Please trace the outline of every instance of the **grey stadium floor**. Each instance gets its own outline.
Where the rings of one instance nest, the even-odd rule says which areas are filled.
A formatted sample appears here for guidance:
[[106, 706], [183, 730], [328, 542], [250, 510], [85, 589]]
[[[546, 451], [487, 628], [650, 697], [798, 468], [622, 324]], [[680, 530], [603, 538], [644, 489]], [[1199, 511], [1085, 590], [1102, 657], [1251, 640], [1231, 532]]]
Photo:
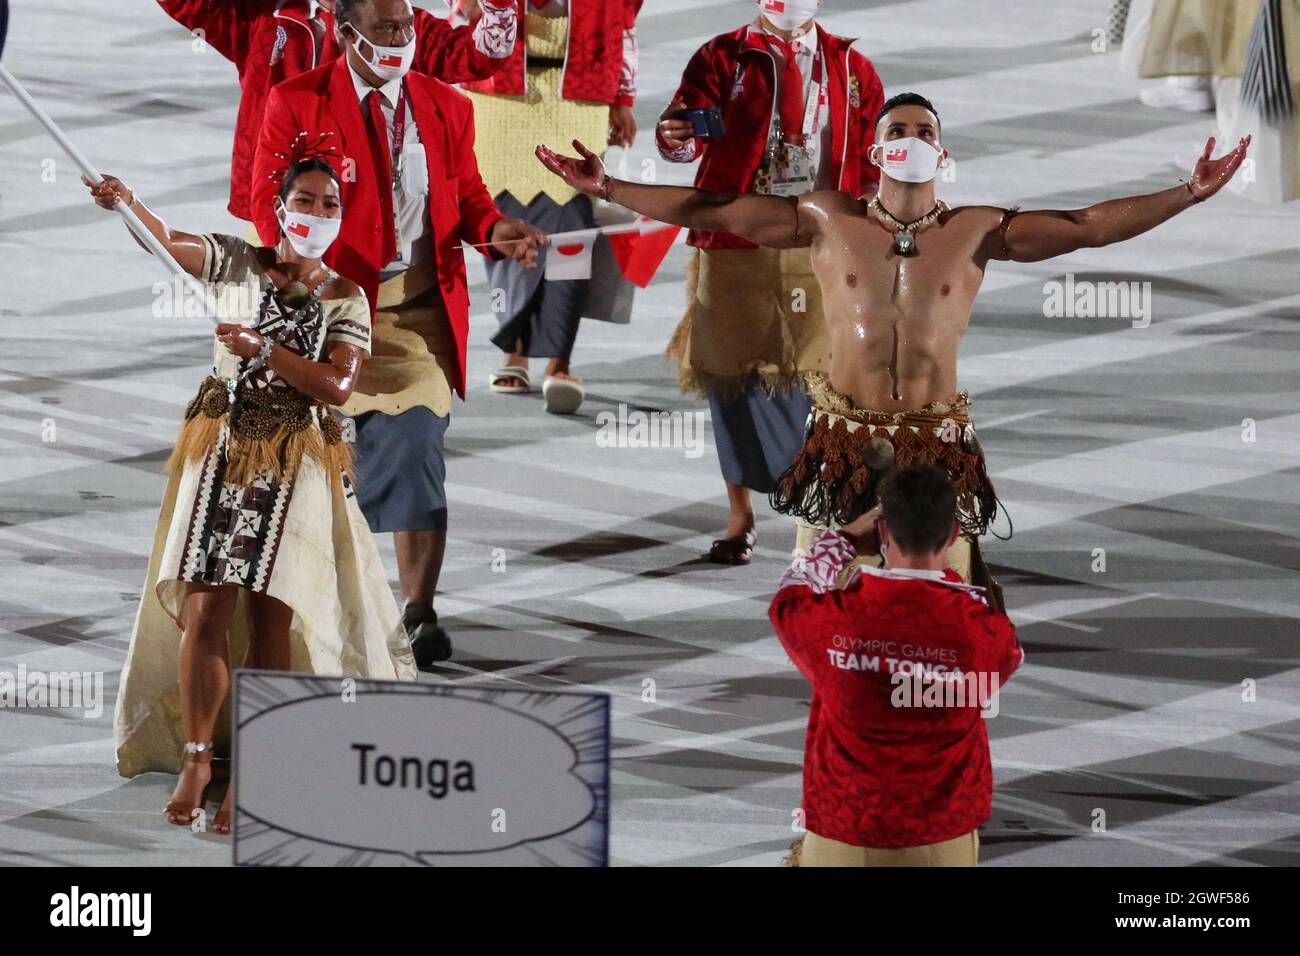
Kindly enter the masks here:
[[[1263, 207], [1226, 193], [1137, 241], [1041, 264], [992, 266], [963, 350], [961, 381], [973, 394], [992, 473], [1015, 521], [1015, 537], [987, 545], [1029, 656], [990, 725], [997, 789], [982, 856], [987, 865], [1294, 864], [1300, 851], [1300, 668], [1297, 664], [1300, 407], [1296, 371], [1298, 205]], [[807, 691], [769, 629], [765, 610], [793, 542], [790, 524], [762, 508], [753, 566], [726, 570], [698, 560], [726, 516], [711, 438], [699, 458], [678, 449], [599, 447], [594, 416], [608, 409], [708, 411], [678, 392], [661, 354], [683, 305], [685, 247], [676, 246], [626, 327], [585, 324], [574, 360], [591, 396], [576, 418], [546, 417], [538, 399], [490, 395], [485, 376], [497, 362], [479, 268], [474, 270], [470, 400], [455, 408], [449, 437], [452, 532], [439, 607], [460, 652], [436, 680], [501, 679], [520, 687], [602, 689], [614, 697], [613, 863], [772, 866], [781, 858], [798, 798]], [[163, 482], [159, 473], [182, 409], [211, 355], [206, 328], [153, 318], [149, 290], [159, 274], [114, 219], [91, 205], [71, 165], [9, 95], [0, 95], [0, 669], [103, 670], [110, 699], [127, 646]], [[822, 22], [873, 58], [890, 92], [916, 87], [938, 103], [959, 176], [942, 190], [948, 201], [1068, 207], [1173, 184], [1182, 174], [1172, 161], [1210, 133], [1210, 117], [1142, 108], [1111, 54], [1093, 53], [1091, 31], [1106, 24], [1106, 0], [917, 0], [887, 3], [826, 0]], [[224, 209], [237, 86], [232, 68], [214, 54], [192, 54], [185, 33], [148, 1], [115, 4], [112, 16], [85, 0], [15, 0], [6, 63], [100, 167], [124, 177], [175, 224], [198, 231], [241, 231]], [[110, 702], [97, 720], [52, 710], [0, 712], [0, 863], [226, 863], [228, 843], [167, 826], [159, 814], [173, 778], [153, 773], [127, 782], [114, 772]], [[631, 160], [654, 155], [650, 128], [695, 47], [751, 15], [747, 0], [647, 0], [641, 22], [640, 134]], [[1076, 280], [1151, 282], [1152, 321], [1044, 317], [1044, 283]], [[76, 48], [75, 67], [56, 72], [42, 64], [46, 50]], [[660, 181], [688, 181], [690, 170], [659, 165]], [[655, 681], [656, 701], [641, 701], [645, 679]], [[380, 543], [395, 583], [390, 539]]]

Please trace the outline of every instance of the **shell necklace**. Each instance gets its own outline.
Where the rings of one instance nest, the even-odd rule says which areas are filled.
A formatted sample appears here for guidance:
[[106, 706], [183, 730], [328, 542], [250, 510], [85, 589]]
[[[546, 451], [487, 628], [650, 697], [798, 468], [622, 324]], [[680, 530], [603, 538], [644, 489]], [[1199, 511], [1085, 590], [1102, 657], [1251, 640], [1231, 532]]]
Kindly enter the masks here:
[[896, 255], [904, 257], [916, 256], [917, 252], [915, 233], [933, 224], [948, 207], [940, 200], [931, 211], [918, 219], [906, 224], [895, 217], [884, 208], [877, 194], [868, 204], [870, 209], [874, 210], [884, 225], [895, 230], [893, 250]]

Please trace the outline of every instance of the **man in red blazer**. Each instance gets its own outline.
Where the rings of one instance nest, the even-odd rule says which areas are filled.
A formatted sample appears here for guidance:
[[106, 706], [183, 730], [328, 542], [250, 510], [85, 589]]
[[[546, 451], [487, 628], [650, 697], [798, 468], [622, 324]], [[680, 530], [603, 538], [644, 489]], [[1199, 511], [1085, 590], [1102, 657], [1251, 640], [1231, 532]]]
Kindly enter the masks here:
[[[656, 143], [663, 159], [683, 164], [699, 160], [695, 187], [728, 194], [765, 193], [790, 196], [813, 190], [837, 189], [854, 197], [875, 192], [880, 172], [868, 159], [878, 113], [884, 101], [882, 82], [870, 60], [852, 48], [853, 40], [832, 34], [814, 20], [821, 0], [756, 0], [757, 16], [751, 23], [708, 40], [689, 60], [678, 89], [656, 128]], [[767, 495], [801, 448], [810, 405], [802, 387], [802, 374], [823, 369], [830, 352], [819, 289], [807, 250], [769, 250], [726, 232], [691, 230], [687, 243], [695, 248], [688, 274], [688, 309], [669, 346], [683, 390], [707, 396], [729, 505], [727, 531], [710, 547], [710, 559], [725, 564], [747, 564], [756, 541], [750, 491]], [[683, 114], [687, 110], [720, 110], [722, 135], [703, 136]]]
[[[238, 68], [241, 96], [233, 143], [229, 211], [238, 218], [252, 221], [249, 202], [252, 163], [267, 97], [273, 85], [335, 59], [340, 52], [334, 33], [334, 0], [158, 0], [164, 11]], [[517, 11], [512, 0], [486, 0], [483, 17], [472, 26], [456, 27], [423, 9], [415, 10], [416, 54], [413, 69], [452, 83], [485, 79], [507, 64], [517, 36]]]
[[447, 516], [443, 444], [453, 393], [465, 397], [468, 298], [462, 242], [486, 246], [492, 258], [506, 256], [533, 266], [545, 234], [525, 222], [504, 217], [495, 207], [481, 179], [475, 156], [472, 109], [466, 97], [438, 80], [410, 71], [416, 48], [415, 14], [409, 0], [335, 0], [335, 18], [343, 55], [332, 62], [275, 86], [268, 99], [254, 164], [251, 191], [253, 219], [264, 242], [277, 242], [281, 228], [275, 201], [278, 175], [300, 134], [329, 150], [342, 180], [343, 224], [324, 261], [363, 288], [374, 309], [372, 351], [344, 413], [354, 417], [358, 462], [357, 499], [373, 531], [393, 531], [405, 604], [404, 618], [418, 664], [426, 668], [450, 656], [451, 644], [432, 607], [446, 540]]

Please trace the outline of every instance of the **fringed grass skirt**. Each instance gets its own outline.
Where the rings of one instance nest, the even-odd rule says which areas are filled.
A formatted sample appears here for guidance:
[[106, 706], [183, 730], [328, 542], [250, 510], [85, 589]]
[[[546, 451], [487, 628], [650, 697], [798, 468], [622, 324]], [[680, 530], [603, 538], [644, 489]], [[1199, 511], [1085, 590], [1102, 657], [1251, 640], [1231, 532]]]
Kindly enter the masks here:
[[[228, 637], [231, 669], [242, 667], [250, 647], [250, 594], [267, 595], [291, 607], [290, 650], [293, 671], [332, 676], [415, 679], [415, 666], [388, 581], [371, 534], [358, 508], [352, 484], [350, 451], [335, 417], [300, 394], [242, 395], [233, 426], [226, 409], [225, 391], [218, 379], [208, 379], [193, 402], [167, 469], [170, 477], [157, 525], [146, 583], [122, 677], [115, 716], [118, 770], [125, 777], [152, 770], [176, 772], [183, 744], [177, 662], [189, 585], [229, 585], [239, 588], [236, 612]], [[228, 740], [228, 720], [218, 720], [218, 752]]]

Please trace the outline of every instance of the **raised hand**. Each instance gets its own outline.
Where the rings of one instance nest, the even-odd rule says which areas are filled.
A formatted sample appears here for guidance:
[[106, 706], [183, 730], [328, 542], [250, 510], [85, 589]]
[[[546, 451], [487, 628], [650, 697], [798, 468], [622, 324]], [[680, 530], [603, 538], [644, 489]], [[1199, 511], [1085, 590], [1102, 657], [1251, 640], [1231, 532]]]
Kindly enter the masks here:
[[572, 144], [582, 158], [568, 157], [557, 153], [548, 147], [541, 145], [536, 147], [535, 154], [541, 163], [553, 173], [560, 177], [569, 185], [580, 192], [594, 196], [605, 196], [607, 177], [603, 163], [600, 158], [575, 139]]
[[1230, 181], [1244, 159], [1251, 140], [1250, 135], [1240, 140], [1236, 148], [1218, 159], [1210, 159], [1216, 143], [1215, 137], [1210, 137], [1187, 185], [1195, 200], [1199, 202], [1211, 197]]
[[119, 198], [125, 205], [131, 205], [134, 200], [133, 191], [117, 178], [110, 175], [104, 175], [100, 184], [96, 185], [83, 174], [80, 179], [90, 189], [93, 200], [104, 209], [113, 210]]

